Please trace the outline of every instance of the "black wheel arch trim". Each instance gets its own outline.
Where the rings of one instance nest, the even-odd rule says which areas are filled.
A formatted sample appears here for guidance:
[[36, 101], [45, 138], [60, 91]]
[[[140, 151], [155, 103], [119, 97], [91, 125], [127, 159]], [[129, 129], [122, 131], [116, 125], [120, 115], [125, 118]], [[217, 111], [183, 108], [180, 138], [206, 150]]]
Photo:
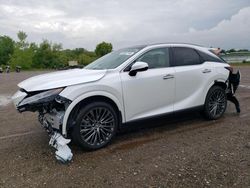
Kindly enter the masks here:
[[[115, 102], [111, 99], [105, 96], [99, 95], [95, 96], [91, 96], [84, 99], [76, 104], [70, 113], [70, 115], [69, 115], [66, 127], [67, 132], [71, 130], [74, 126], [76, 122], [75, 123], [76, 117], [80, 109], [87, 104], [88, 104], [95, 101], [107, 102], [109, 104], [114, 108], [117, 113], [118, 117], [118, 130], [120, 129], [122, 122], [122, 113], [119, 109]], [[69, 135], [68, 133], [67, 135]]]
[[227, 84], [228, 80], [224, 81], [226, 82], [215, 80], [213, 85], [210, 87], [213, 87], [215, 85], [222, 87], [224, 89], [228, 88], [227, 87]]

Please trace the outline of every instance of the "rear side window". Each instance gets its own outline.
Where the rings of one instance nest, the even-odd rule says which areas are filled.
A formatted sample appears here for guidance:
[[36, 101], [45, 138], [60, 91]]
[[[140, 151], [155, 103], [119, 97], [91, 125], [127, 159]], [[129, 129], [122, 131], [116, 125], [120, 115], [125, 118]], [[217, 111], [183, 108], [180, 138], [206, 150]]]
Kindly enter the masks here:
[[218, 57], [217, 58], [206, 53], [205, 52], [197, 51], [201, 57], [204, 63], [205, 61], [220, 62], [225, 63], [223, 60]]
[[173, 62], [173, 66], [181, 66], [194, 65], [201, 64], [201, 60], [199, 55], [194, 49], [185, 47], [174, 47], [173, 50], [173, 57], [174, 61]]

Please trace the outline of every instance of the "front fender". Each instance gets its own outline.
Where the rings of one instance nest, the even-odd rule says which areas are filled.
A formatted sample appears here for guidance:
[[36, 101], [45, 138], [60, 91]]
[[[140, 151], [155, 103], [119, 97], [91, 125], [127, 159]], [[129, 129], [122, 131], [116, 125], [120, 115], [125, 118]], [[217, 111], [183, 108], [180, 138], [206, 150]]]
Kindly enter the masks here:
[[124, 109], [122, 105], [122, 101], [121, 103], [114, 95], [109, 93], [105, 91], [90, 91], [92, 92], [88, 92], [78, 97], [74, 100], [73, 101], [68, 107], [65, 112], [65, 114], [63, 120], [62, 131], [62, 135], [66, 137], [67, 135], [67, 124], [69, 116], [71, 112], [78, 103], [89, 97], [97, 96], [101, 96], [106, 97], [110, 99], [116, 104], [122, 115], [122, 122], [124, 122], [125, 118]]

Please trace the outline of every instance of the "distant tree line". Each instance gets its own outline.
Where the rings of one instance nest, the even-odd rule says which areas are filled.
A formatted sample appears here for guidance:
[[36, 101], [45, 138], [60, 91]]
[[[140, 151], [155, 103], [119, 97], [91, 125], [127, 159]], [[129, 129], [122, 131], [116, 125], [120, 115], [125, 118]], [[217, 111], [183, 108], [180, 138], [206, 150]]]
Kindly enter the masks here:
[[226, 50], [222, 49], [221, 53], [227, 54], [228, 53], [242, 52], [249, 52], [249, 50], [247, 49], [232, 49]]
[[62, 44], [58, 43], [53, 43], [47, 40], [43, 40], [40, 44], [32, 43], [27, 42], [27, 34], [22, 31], [17, 32], [18, 41], [14, 41], [13, 39], [8, 36], [0, 36], [0, 67], [2, 66], [10, 65], [13, 70], [16, 66], [20, 66], [24, 69], [41, 69], [62, 68], [68, 66], [68, 61], [78, 61], [79, 64], [84, 66], [90, 63], [96, 59], [112, 51], [112, 44], [110, 43], [103, 42], [97, 45], [94, 52], [87, 50], [83, 48], [67, 49], [62, 49]]

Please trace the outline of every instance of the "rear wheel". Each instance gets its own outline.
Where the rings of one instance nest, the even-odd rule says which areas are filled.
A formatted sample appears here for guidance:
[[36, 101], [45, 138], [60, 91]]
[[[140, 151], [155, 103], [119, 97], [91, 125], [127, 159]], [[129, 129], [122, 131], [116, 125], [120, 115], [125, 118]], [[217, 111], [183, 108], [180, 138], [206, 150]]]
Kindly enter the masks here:
[[98, 149], [107, 145], [112, 139], [115, 135], [117, 130], [118, 124], [118, 117], [116, 112], [113, 107], [109, 104], [105, 102], [95, 102], [88, 104], [80, 110], [79, 114], [77, 115], [76, 124], [73, 130], [72, 135], [75, 142], [85, 149], [89, 150], [93, 150]]
[[225, 91], [222, 87], [218, 86], [212, 86], [208, 92], [205, 103], [204, 108], [204, 113], [207, 118], [211, 120], [214, 120], [220, 118], [224, 113], [226, 109], [227, 105], [227, 100]]

